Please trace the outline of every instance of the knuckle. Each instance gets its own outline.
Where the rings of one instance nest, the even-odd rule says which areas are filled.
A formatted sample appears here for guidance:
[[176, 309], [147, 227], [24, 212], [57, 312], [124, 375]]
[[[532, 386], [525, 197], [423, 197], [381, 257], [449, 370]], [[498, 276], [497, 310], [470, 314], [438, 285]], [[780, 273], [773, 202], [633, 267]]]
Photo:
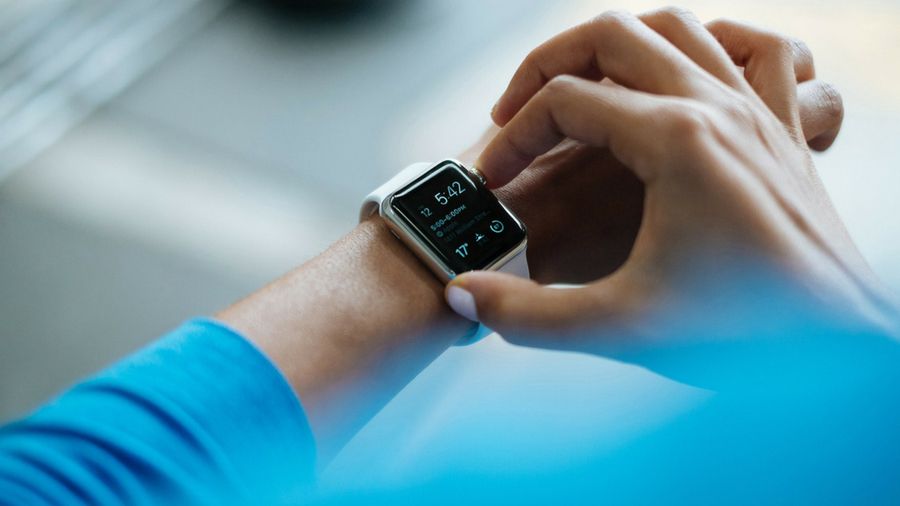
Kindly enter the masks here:
[[765, 52], [775, 56], [781, 59], [785, 59], [792, 58], [794, 53], [794, 46], [791, 39], [776, 33], [766, 33], [761, 36], [759, 44], [761, 49]]
[[819, 106], [828, 117], [839, 121], [843, 119], [844, 109], [842, 96], [836, 87], [829, 83], [822, 83], [820, 90], [820, 99]]
[[679, 169], [671, 174], [679, 177], [692, 177], [697, 175], [704, 165], [696, 163], [697, 156], [706, 153], [712, 144], [710, 140], [716, 137], [716, 114], [709, 108], [695, 104], [674, 106], [667, 115], [667, 124], [663, 125], [662, 140], [658, 148], [665, 153], [660, 156], [680, 158], [684, 162], [676, 165]]
[[807, 44], [802, 40], [794, 38], [787, 38], [788, 43], [790, 46], [791, 52], [796, 60], [811, 63], [813, 62], [813, 53]]
[[723, 18], [717, 18], [706, 23], [705, 26], [715, 37], [720, 37], [727, 34], [735, 29], [737, 22], [730, 18]]
[[691, 10], [678, 6], [666, 6], [652, 13], [651, 16], [655, 18], [664, 25], [672, 27], [700, 24], [697, 18]]
[[528, 144], [523, 141], [516, 135], [505, 135], [503, 138], [505, 141], [508, 151], [513, 154], [516, 159], [526, 163], [530, 163], [534, 156], [528, 148]]
[[570, 94], [576, 90], [580, 84], [579, 79], [571, 75], [561, 74], [553, 77], [544, 87], [544, 94], [552, 96]]
[[736, 23], [733, 19], [725, 17], [719, 17], [707, 22], [707, 26], [713, 26], [725, 28], [732, 26]]
[[704, 109], [690, 105], [683, 104], [673, 107], [669, 116], [668, 126], [673, 137], [678, 140], [691, 140], [705, 137], [712, 129], [712, 118]]
[[525, 56], [520, 67], [529, 70], [534, 69], [538, 69], [541, 67], [542, 57], [542, 46], [538, 46], [537, 48], [533, 49]]
[[627, 30], [635, 22], [635, 16], [627, 11], [619, 10], [609, 10], [597, 16], [591, 20], [591, 24], [599, 30], [608, 31], [617, 31]]
[[523, 58], [522, 63], [523, 66], [530, 66], [535, 63], [538, 58], [538, 52], [540, 47], [533, 49], [529, 51], [527, 55]]

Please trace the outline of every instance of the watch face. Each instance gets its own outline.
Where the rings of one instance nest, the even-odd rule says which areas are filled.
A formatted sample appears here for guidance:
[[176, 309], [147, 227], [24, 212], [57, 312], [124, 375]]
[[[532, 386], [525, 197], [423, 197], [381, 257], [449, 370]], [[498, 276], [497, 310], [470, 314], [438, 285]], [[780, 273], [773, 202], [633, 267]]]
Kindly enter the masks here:
[[518, 220], [505, 209], [488, 189], [472, 180], [466, 170], [457, 163], [448, 161], [438, 165], [395, 193], [390, 202], [391, 208], [444, 263], [456, 273], [485, 268], [520, 244], [526, 237], [525, 229]]

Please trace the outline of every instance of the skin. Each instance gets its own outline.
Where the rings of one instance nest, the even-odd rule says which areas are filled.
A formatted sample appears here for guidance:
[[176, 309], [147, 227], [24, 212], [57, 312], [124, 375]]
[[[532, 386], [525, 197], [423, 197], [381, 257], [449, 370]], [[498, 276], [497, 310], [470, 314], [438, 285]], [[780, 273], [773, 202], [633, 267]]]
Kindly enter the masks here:
[[[531, 171], [533, 160], [568, 138], [607, 150], [642, 183], [645, 193], [641, 225], [627, 259], [621, 266], [577, 289], [560, 290], [498, 273], [476, 272], [460, 275], [447, 288], [461, 315], [480, 320], [514, 343], [608, 354], [627, 347], [670, 346], [672, 338], [690, 340], [691, 331], [672, 337], [673, 316], [700, 315], [711, 310], [710, 294], [748, 284], [738, 257], [820, 312], [838, 314], [853, 324], [879, 326], [895, 333], [896, 307], [855, 247], [818, 178], [808, 150], [829, 147], [839, 131], [840, 101], [830, 87], [816, 81], [811, 55], [803, 43], [733, 21], [716, 21], [704, 26], [690, 12], [666, 8], [639, 17], [612, 11], [556, 36], [528, 54], [494, 109], [493, 118], [502, 128], [482, 152], [477, 164], [491, 187], [501, 187]], [[753, 319], [731, 325], [749, 330], [742, 338], [752, 338]], [[464, 290], [475, 305], [457, 304]], [[812, 102], [815, 113], [803, 113]]]
[[[571, 291], [570, 300], [530, 282], [482, 273], [464, 274], [451, 284], [476, 296], [478, 317], [511, 333], [508, 338], [520, 337], [518, 321], [563, 329], [607, 311], [602, 293], [616, 289], [637, 293], [649, 284], [617, 273], [637, 272], [636, 257], [644, 272], [660, 272], [652, 281], [661, 286], [667, 278], [654, 262], [675, 270], [677, 264], [661, 256], [653, 244], [679, 243], [672, 235], [689, 230], [692, 245], [733, 240], [735, 210], [713, 228], [690, 224], [706, 206], [727, 207], [727, 203], [696, 200], [697, 187], [662, 183], [675, 169], [654, 164], [662, 145], [641, 156], [648, 143], [637, 140], [652, 125], [654, 143], [688, 142], [677, 161], [685, 164], [694, 157], [704, 162], [696, 172], [752, 161], [757, 172], [760, 161], [807, 169], [812, 165], [797, 145], [806, 140], [816, 149], [826, 149], [841, 128], [842, 106], [834, 89], [808, 76], [781, 84], [796, 97], [796, 139], [789, 139], [784, 126], [762, 101], [754, 102], [753, 113], [765, 118], [764, 133], [778, 152], [742, 157], [703, 147], [699, 127], [677, 108], [657, 112], [663, 117], [642, 124], [634, 114], [657, 104], [646, 97], [640, 104], [630, 89], [599, 82], [602, 77], [621, 77], [594, 63], [594, 21], [538, 48], [522, 66], [492, 114], [496, 123], [472, 149], [458, 157], [466, 163], [481, 153], [479, 164], [499, 197], [524, 221], [529, 231], [528, 262], [537, 283], [582, 283], [605, 280], [588, 288]], [[444, 287], [379, 221], [373, 218], [361, 224], [318, 257], [216, 315], [251, 340], [275, 363], [304, 404], [323, 464], [404, 385], [471, 328], [472, 323], [452, 312], [444, 302]], [[650, 81], [680, 94], [682, 103], [700, 102], [686, 79], [668, 79], [672, 72], [701, 74], [703, 88], [721, 103], [749, 103], [753, 84], [743, 79], [735, 64], [751, 69], [750, 57], [731, 48], [727, 53], [704, 27], [697, 25], [688, 40], [701, 39], [709, 56], [742, 89], [729, 88], [702, 71], [665, 39], [685, 36], [649, 14], [642, 19], [645, 41], [639, 54], [628, 53], [635, 37], [621, 30], [606, 41], [622, 48], [622, 57], [658, 64], [670, 74], [615, 80], [620, 84]], [[745, 203], [742, 209], [753, 214], [761, 185], [754, 181], [752, 195], [741, 194], [742, 181], [723, 176], [713, 184], [724, 184]], [[718, 33], [724, 44], [755, 46], [761, 35], [750, 33], [738, 43]], [[779, 227], [791, 230], [797, 227], [788, 219], [760, 227], [776, 237]], [[610, 143], [613, 122], [635, 134]], [[759, 125], [746, 118], [745, 123], [730, 126], [739, 134], [752, 133]], [[676, 206], [680, 223], [658, 213], [660, 204]], [[531, 344], [562, 348], [548, 332]], [[752, 245], [791, 244], [789, 240], [771, 241], [762, 232]], [[551, 113], [572, 122], [554, 126], [546, 121]], [[624, 105], [614, 108], [604, 94], [616, 94]], [[528, 148], [527, 153], [511, 149], [511, 140]], [[690, 135], [671, 127], [680, 120]], [[586, 76], [558, 78], [547, 83], [547, 78], [565, 74]], [[572, 48], [585, 49], [567, 60]], [[710, 26], [713, 33], [732, 29]], [[653, 53], [664, 42], [672, 47]], [[562, 67], [533, 67], [537, 63]], [[674, 81], [686, 88], [676, 91]], [[774, 160], [783, 154], [788, 162]]]

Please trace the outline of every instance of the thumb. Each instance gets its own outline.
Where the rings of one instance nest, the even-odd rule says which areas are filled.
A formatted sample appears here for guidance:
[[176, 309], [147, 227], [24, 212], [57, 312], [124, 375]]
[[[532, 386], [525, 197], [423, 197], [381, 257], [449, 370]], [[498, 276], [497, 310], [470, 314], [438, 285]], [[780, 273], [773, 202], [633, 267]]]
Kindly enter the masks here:
[[478, 321], [507, 338], [568, 329], [592, 322], [595, 316], [603, 313], [604, 297], [595, 285], [569, 288], [542, 286], [530, 280], [499, 272], [473, 271], [458, 276], [446, 287], [445, 296], [451, 308], [460, 315], [474, 321]]

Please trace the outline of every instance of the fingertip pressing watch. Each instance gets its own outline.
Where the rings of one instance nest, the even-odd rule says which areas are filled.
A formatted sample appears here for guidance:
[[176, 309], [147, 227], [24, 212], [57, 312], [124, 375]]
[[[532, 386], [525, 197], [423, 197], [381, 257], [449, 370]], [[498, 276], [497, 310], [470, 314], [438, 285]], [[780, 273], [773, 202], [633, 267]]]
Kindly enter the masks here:
[[[457, 161], [449, 159], [436, 163], [419, 163], [410, 165], [366, 197], [360, 212], [360, 222], [377, 213], [386, 223], [391, 232], [413, 252], [444, 284], [463, 272], [474, 270], [495, 270], [529, 278], [526, 256], [527, 234], [523, 223], [486, 188], [482, 175], [475, 169], [469, 169]], [[471, 343], [490, 333], [489, 329], [480, 326], [463, 339], [463, 344]]]

